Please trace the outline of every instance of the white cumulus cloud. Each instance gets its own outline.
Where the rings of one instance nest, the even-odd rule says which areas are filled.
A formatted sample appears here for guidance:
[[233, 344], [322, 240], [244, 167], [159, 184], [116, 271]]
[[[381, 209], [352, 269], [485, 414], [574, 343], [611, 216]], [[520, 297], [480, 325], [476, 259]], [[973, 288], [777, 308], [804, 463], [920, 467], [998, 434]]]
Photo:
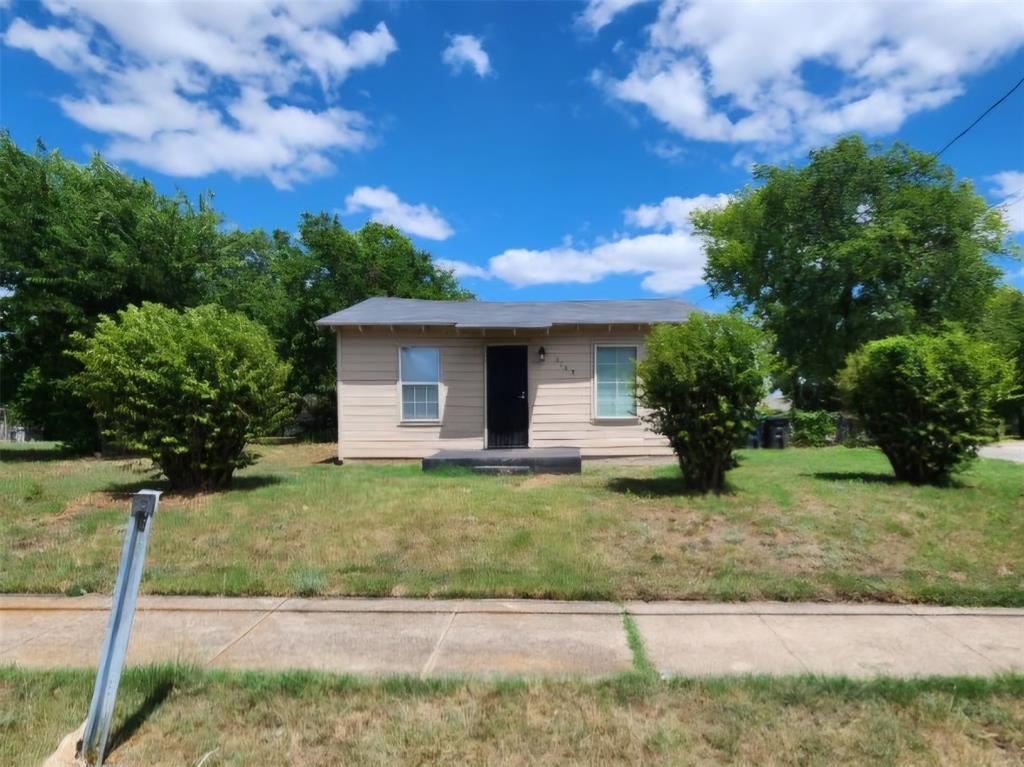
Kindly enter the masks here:
[[442, 53], [442, 61], [448, 65], [453, 74], [458, 74], [466, 68], [471, 68], [479, 77], [485, 77], [493, 72], [489, 56], [483, 48], [481, 40], [473, 35], [463, 34], [456, 34], [451, 37], [449, 44]]
[[1024, 232], [1024, 171], [1005, 171], [989, 177], [993, 184], [992, 195], [999, 200], [997, 207], [1002, 213], [1013, 232], [1017, 233]]
[[493, 276], [487, 268], [482, 266], [459, 260], [447, 259], [435, 259], [435, 263], [439, 268], [450, 271], [459, 279], [468, 278], [489, 279]]
[[714, 195], [701, 194], [694, 197], [686, 198], [675, 196], [667, 197], [659, 203], [651, 205], [642, 205], [635, 209], [628, 209], [625, 214], [627, 223], [636, 227], [660, 230], [687, 231], [691, 229], [690, 217], [694, 211], [706, 209], [724, 207], [729, 201], [729, 195], [724, 194]]
[[510, 249], [491, 259], [489, 267], [493, 275], [516, 287], [553, 283], [594, 283], [608, 276], [629, 274], [644, 275], [641, 287], [656, 293], [680, 292], [701, 283], [703, 278], [704, 258], [699, 242], [690, 233], [672, 232], [625, 237], [586, 248], [560, 246], [544, 250]]
[[665, 140], [660, 140], [656, 142], [647, 144], [646, 147], [647, 151], [664, 160], [671, 162], [680, 162], [686, 157], [686, 150], [680, 145], [674, 142]]
[[[986, 69], [1024, 45], [1024, 4], [997, 1], [959, 2], [884, 0], [827, 3], [691, 0], [662, 0], [655, 20], [647, 30], [647, 43], [623, 77], [601, 72], [592, 79], [616, 99], [641, 105], [654, 117], [682, 136], [699, 140], [803, 149], [849, 131], [884, 133], [896, 131], [912, 115], [944, 105], [963, 92], [965, 79]], [[807, 81], [809, 69], [823, 74], [813, 83]], [[601, 4], [594, 1], [586, 11], [596, 10]]]
[[3, 37], [3, 42], [13, 48], [28, 50], [47, 61], [60, 70], [67, 72], [82, 70], [103, 71], [106, 64], [98, 57], [91, 53], [87, 36], [75, 29], [50, 27], [46, 28], [38, 28], [20, 18], [14, 18]]
[[[51, 18], [47, 26], [36, 26], [16, 17], [3, 35], [4, 45], [30, 51], [76, 78], [78, 92], [63, 94], [57, 101], [69, 118], [110, 138], [103, 151], [112, 160], [128, 160], [173, 176], [200, 176], [222, 171], [238, 176], [263, 176], [282, 189], [333, 170], [338, 152], [359, 150], [372, 144], [371, 125], [363, 115], [337, 104], [337, 89], [354, 70], [382, 64], [398, 46], [383, 21], [370, 29], [341, 34], [336, 29], [354, 8], [354, 2], [292, 4], [274, 0], [240, 0], [230, 3], [157, 0], [136, 4], [43, 0]], [[327, 103], [316, 108], [318, 95]]]
[[346, 199], [346, 214], [352, 214], [367, 211], [372, 219], [381, 223], [393, 225], [407, 233], [433, 240], [444, 240], [453, 235], [454, 231], [438, 210], [424, 204], [409, 204], [404, 202], [393, 192], [384, 186], [379, 187], [359, 186]]
[[623, 235], [586, 246], [578, 246], [568, 239], [556, 246], [542, 249], [511, 248], [491, 258], [486, 267], [455, 261], [444, 262], [458, 275], [483, 278], [494, 277], [516, 287], [564, 283], [593, 283], [612, 275], [642, 275], [642, 288], [655, 293], [676, 293], [701, 284], [706, 260], [699, 238], [694, 234], [689, 215], [695, 210], [722, 206], [729, 201], [728, 195], [699, 195], [691, 198], [669, 197], [656, 204], [642, 206], [625, 211], [626, 223], [631, 227], [656, 231]]
[[585, 8], [576, 18], [577, 25], [592, 33], [596, 33], [612, 22], [616, 16], [634, 6], [651, 0], [588, 0]]

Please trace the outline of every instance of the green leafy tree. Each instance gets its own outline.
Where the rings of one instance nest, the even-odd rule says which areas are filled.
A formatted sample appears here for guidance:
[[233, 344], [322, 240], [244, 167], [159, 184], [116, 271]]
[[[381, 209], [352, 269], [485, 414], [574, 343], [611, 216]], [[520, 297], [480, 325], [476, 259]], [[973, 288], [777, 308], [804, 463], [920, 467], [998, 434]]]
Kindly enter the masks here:
[[845, 402], [889, 460], [898, 479], [917, 484], [943, 484], [968, 460], [975, 456], [979, 445], [992, 439], [998, 426], [995, 406], [1010, 395], [1012, 387], [1011, 365], [989, 344], [976, 339], [957, 329], [934, 335], [897, 336], [870, 342], [850, 356], [838, 379]]
[[334, 338], [314, 325], [322, 317], [373, 296], [460, 300], [472, 298], [472, 294], [462, 289], [452, 274], [437, 267], [429, 253], [419, 249], [396, 228], [372, 222], [354, 232], [346, 229], [335, 215], [305, 213], [300, 220], [297, 238], [279, 230], [269, 234], [261, 230], [228, 233], [223, 238], [218, 272], [210, 279], [208, 300], [253, 317], [271, 331], [279, 355], [290, 363], [289, 390], [299, 395], [304, 428], [315, 431], [332, 429], [336, 419]]
[[160, 196], [148, 182], [134, 180], [95, 157], [88, 165], [79, 165], [41, 147], [34, 153], [22, 152], [5, 132], [0, 134], [0, 318], [2, 323], [0, 395], [27, 423], [42, 426], [47, 437], [91, 445], [97, 437], [96, 426], [83, 402], [68, 383], [79, 364], [65, 353], [75, 332], [89, 333], [100, 316], [148, 299], [178, 308], [200, 302], [208, 274], [216, 261], [219, 217], [202, 197], [195, 207], [186, 198]]
[[835, 376], [847, 355], [869, 340], [936, 327], [949, 320], [976, 327], [1001, 272], [986, 259], [989, 254], [1006, 252], [1007, 225], [967, 181], [956, 181], [952, 170], [929, 155], [897, 143], [886, 150], [868, 146], [856, 136], [839, 139], [833, 146], [812, 152], [804, 168], [757, 165], [754, 170], [755, 186], [744, 188], [726, 208], [695, 213], [694, 223], [707, 251], [706, 277], [713, 295], [729, 295], [775, 336], [776, 349], [785, 365], [780, 383], [801, 409], [833, 409], [837, 403]]
[[668, 439], [677, 456], [685, 487], [697, 491], [722, 490], [726, 473], [734, 464], [732, 451], [753, 429], [758, 404], [766, 393], [766, 380], [769, 373], [769, 355], [766, 338], [763, 332], [735, 314], [717, 315], [693, 314], [684, 324], [656, 326], [649, 336], [645, 359], [638, 364], [641, 403], [652, 411], [647, 417], [656, 431]]
[[22, 420], [42, 427], [47, 437], [94, 447], [99, 437], [98, 427], [70, 381], [81, 365], [67, 353], [73, 333], [90, 334], [99, 317], [148, 300], [177, 309], [211, 302], [245, 314], [269, 329], [279, 356], [291, 363], [289, 386], [314, 413], [314, 427], [333, 425], [333, 339], [313, 326], [318, 318], [374, 295], [456, 299], [471, 297], [454, 278], [395, 228], [373, 223], [349, 233], [334, 216], [304, 214], [296, 237], [281, 231], [226, 231], [205, 196], [194, 205], [184, 197], [159, 195], [148, 182], [134, 180], [97, 158], [82, 166], [40, 147], [34, 154], [20, 150], [5, 132], [0, 135], [0, 402], [15, 409]]
[[835, 412], [825, 411], [816, 411], [794, 410], [791, 415], [792, 431], [792, 442], [795, 446], [810, 447], [819, 447], [832, 444], [837, 434], [837, 421], [839, 414]]
[[90, 339], [79, 333], [74, 337], [77, 347], [71, 354], [82, 364], [82, 370], [73, 377], [73, 385], [95, 414], [105, 434], [123, 447], [147, 454], [175, 487], [194, 489], [220, 488], [230, 483], [235, 470], [251, 462], [244, 448], [252, 437], [272, 431], [289, 409], [286, 387], [288, 366], [278, 360], [271, 338], [262, 326], [244, 316], [216, 306], [201, 306], [179, 312], [157, 304], [147, 303], [118, 312], [117, 319], [102, 317]]
[[1010, 397], [998, 406], [998, 411], [1019, 436], [1024, 437], [1024, 292], [1005, 284], [990, 298], [979, 329], [979, 336], [990, 342], [1013, 367], [1015, 383], [1019, 391], [1018, 395]]
[[270, 331], [276, 342], [280, 331], [290, 310], [291, 301], [281, 278], [281, 264], [287, 260], [296, 249], [288, 233], [279, 230], [269, 234], [262, 229], [225, 231], [219, 239], [217, 258], [204, 287], [203, 303], [213, 303], [241, 313], [259, 322]]
[[[346, 231], [335, 216], [304, 214], [299, 228], [300, 242], [307, 256], [306, 269], [291, 277], [294, 285], [297, 276], [307, 288], [307, 299], [301, 303], [306, 314], [293, 320], [299, 335], [313, 333], [320, 342], [325, 336], [315, 329], [313, 323], [322, 316], [374, 296], [394, 296], [408, 298], [448, 300], [468, 300], [474, 295], [462, 289], [452, 274], [437, 267], [429, 253], [414, 246], [410, 239], [393, 226], [370, 222], [354, 233]], [[331, 353], [327, 369], [333, 382], [333, 360]]]

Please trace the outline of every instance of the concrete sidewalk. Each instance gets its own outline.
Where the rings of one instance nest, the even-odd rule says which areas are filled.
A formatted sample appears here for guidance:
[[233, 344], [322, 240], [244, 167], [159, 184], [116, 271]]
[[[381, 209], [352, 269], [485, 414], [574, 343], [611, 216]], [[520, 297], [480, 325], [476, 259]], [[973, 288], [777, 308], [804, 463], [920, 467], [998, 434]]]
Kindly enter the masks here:
[[983, 457], [1010, 461], [1018, 463], [1024, 463], [1024, 440], [1008, 440], [983, 446], [979, 450], [979, 455]]
[[[315, 669], [357, 674], [462, 675], [502, 676], [531, 675], [596, 677], [620, 673], [633, 667], [622, 614], [633, 616], [655, 668], [667, 675], [786, 674], [807, 672], [855, 676], [988, 675], [1006, 671], [1024, 672], [1024, 609], [970, 609], [916, 606], [763, 603], [627, 603], [509, 600], [315, 599], [267, 598], [141, 597], [129, 651], [129, 664], [175, 661], [231, 669]], [[108, 616], [110, 597], [80, 597], [0, 595], [0, 663], [35, 668], [95, 667]]]

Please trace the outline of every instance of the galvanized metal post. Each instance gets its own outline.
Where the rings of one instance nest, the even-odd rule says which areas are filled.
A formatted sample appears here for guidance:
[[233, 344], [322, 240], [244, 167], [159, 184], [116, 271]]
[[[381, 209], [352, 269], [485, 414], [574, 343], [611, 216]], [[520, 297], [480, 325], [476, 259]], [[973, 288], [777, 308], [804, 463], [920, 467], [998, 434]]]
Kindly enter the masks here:
[[82, 742], [81, 755], [91, 765], [101, 765], [105, 755], [118, 688], [126, 656], [151, 525], [150, 521], [158, 507], [160, 491], [142, 490], [133, 496], [106, 636], [100, 658], [96, 681]]

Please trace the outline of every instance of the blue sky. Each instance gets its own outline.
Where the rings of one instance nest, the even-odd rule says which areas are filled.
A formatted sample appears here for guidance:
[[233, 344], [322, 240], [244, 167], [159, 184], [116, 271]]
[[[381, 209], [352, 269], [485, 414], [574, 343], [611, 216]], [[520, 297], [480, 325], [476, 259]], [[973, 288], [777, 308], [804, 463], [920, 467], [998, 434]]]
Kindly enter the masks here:
[[[1024, 3], [817, 3], [597, 0], [587, 3], [367, 3], [185, 2], [69, 4], [64, 0], [24, 3], [1, 0], [3, 44], [0, 77], [0, 121], [24, 148], [39, 138], [75, 160], [98, 150], [129, 173], [150, 178], [162, 192], [214, 190], [216, 207], [236, 226], [293, 229], [301, 211], [337, 211], [352, 228], [372, 217], [402, 226], [421, 246], [455, 267], [467, 286], [485, 299], [681, 296], [711, 306], [700, 277], [704, 259], [686, 221], [692, 208], [719, 204], [748, 180], [750, 162], [801, 162], [807, 150], [848, 131], [935, 151], [1024, 75]], [[1001, 204], [1019, 235], [1024, 228], [1024, 86], [942, 156], [962, 176], [970, 177], [993, 204]], [[1022, 263], [1002, 262], [1009, 281], [1024, 288]]]

